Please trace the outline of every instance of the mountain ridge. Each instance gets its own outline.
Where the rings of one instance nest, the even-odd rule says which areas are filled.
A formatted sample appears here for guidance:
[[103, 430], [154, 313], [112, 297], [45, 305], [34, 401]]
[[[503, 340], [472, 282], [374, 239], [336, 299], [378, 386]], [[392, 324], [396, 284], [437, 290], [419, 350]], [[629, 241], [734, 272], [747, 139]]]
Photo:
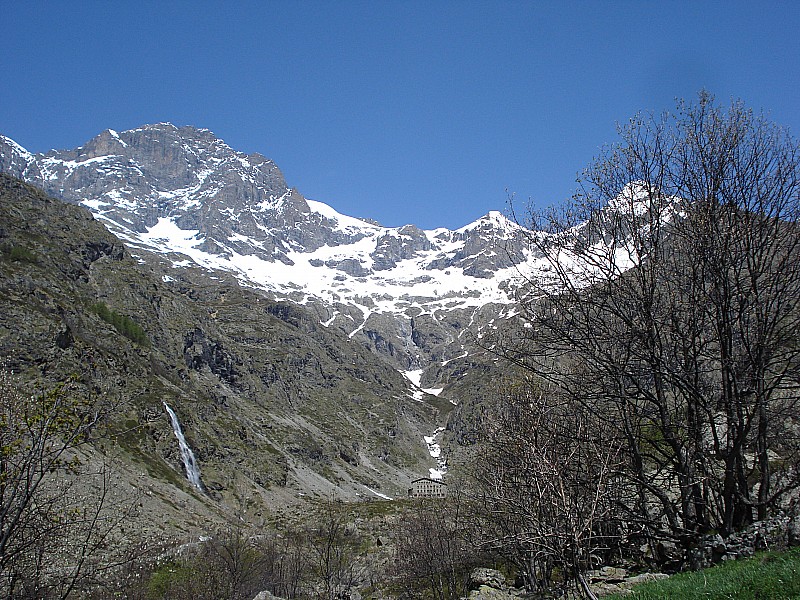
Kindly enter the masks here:
[[277, 298], [302, 303], [318, 314], [321, 325], [336, 327], [370, 346], [400, 371], [414, 370], [463, 355], [466, 347], [450, 330], [459, 329], [466, 323], [483, 327], [492, 317], [483, 318], [487, 306], [513, 304], [513, 280], [528, 260], [525, 230], [495, 211], [454, 231], [441, 228], [425, 231], [413, 225], [391, 228], [344, 215], [322, 202], [307, 199], [287, 185], [279, 168], [263, 155], [236, 152], [208, 130], [157, 123], [124, 132], [106, 130], [79, 148], [32, 154], [8, 138], [0, 137], [0, 169], [22, 178], [67, 201], [86, 206], [139, 256], [175, 256], [165, 271], [187, 265], [185, 257], [204, 268], [232, 272], [243, 285], [265, 291]]
[[[414, 226], [384, 227], [373, 221], [346, 216], [323, 202], [308, 199], [287, 184], [278, 166], [261, 154], [237, 152], [207, 129], [158, 123], [122, 132], [107, 129], [76, 149], [32, 154], [10, 139], [0, 135], [0, 169], [36, 185], [59, 198], [86, 207], [130, 248], [137, 259], [159, 265], [166, 283], [180, 270], [194, 264], [209, 273], [229, 273], [244, 287], [260, 291], [273, 299], [299, 303], [316, 315], [320, 326], [335, 328], [378, 355], [420, 389], [446, 389], [451, 378], [450, 362], [468, 356], [475, 341], [496, 328], [498, 322], [517, 314], [516, 304], [530, 279], [550, 280], [553, 256], [545, 256], [531, 237], [550, 234], [530, 231], [495, 210], [455, 231], [441, 228], [426, 231]], [[608, 244], [625, 252], [624, 240], [592, 239], [585, 242], [602, 253]], [[568, 265], [571, 253], [584, 251], [577, 248], [555, 250]], [[627, 199], [603, 209], [608, 213], [625, 209]], [[575, 277], [590, 283], [592, 274], [576, 273]]]

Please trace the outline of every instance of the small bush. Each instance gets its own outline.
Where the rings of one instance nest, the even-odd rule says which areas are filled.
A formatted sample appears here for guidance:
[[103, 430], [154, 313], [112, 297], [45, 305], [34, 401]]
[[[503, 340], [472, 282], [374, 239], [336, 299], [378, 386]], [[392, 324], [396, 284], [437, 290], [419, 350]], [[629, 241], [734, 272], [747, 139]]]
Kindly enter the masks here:
[[191, 585], [193, 579], [196, 575], [191, 568], [176, 562], [171, 561], [160, 567], [152, 573], [147, 584], [146, 599], [151, 600], [176, 599], [191, 596], [186, 594], [180, 595], [183, 592], [187, 592]]
[[149, 346], [149, 340], [144, 329], [129, 317], [116, 312], [108, 308], [104, 303], [100, 302], [92, 305], [92, 310], [104, 321], [110, 324], [120, 333], [132, 341], [142, 346]]

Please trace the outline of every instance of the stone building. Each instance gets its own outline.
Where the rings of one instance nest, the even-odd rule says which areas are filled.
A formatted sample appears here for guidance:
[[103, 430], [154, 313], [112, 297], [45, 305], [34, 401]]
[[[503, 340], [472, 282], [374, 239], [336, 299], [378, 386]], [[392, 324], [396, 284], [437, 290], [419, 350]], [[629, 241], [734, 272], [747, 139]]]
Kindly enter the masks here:
[[441, 481], [429, 478], [418, 478], [411, 482], [412, 487], [407, 491], [410, 498], [445, 498], [447, 494], [447, 485]]

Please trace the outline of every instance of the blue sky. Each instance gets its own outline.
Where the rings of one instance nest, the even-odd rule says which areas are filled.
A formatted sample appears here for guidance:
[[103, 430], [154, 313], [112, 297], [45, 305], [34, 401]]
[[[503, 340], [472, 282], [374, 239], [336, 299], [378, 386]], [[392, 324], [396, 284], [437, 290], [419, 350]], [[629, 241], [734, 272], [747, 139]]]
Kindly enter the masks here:
[[492, 210], [506, 210], [506, 190], [541, 206], [558, 202], [574, 192], [576, 176], [616, 134], [615, 127], [638, 111], [671, 109], [676, 97], [692, 98], [703, 87], [725, 102], [735, 96], [798, 134], [800, 127], [800, 2], [623, 2], [373, 1], [193, 2], [49, 2], [0, 0], [3, 28], [0, 38], [0, 131], [33, 152], [76, 147], [106, 128], [122, 130], [158, 121], [209, 128], [238, 151], [263, 153], [279, 164], [290, 186], [349, 215], [373, 218], [390, 227], [412, 222], [422, 227], [459, 227]]

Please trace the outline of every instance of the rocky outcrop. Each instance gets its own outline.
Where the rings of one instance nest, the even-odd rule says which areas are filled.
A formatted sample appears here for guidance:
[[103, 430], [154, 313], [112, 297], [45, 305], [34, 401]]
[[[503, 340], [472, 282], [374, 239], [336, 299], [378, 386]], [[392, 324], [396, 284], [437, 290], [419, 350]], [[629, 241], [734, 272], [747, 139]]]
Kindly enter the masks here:
[[412, 258], [421, 252], [430, 250], [433, 246], [423, 231], [411, 224], [400, 228], [396, 231], [388, 232], [377, 239], [375, 249], [370, 256], [374, 262], [373, 270], [377, 271], [388, 270], [396, 267], [398, 262]]
[[185, 334], [183, 356], [188, 368], [198, 371], [205, 367], [224, 381], [232, 385], [236, 383], [237, 373], [233, 358], [228, 354], [220, 343], [209, 339], [201, 328], [197, 327]]
[[670, 577], [666, 573], [652, 572], [634, 574], [630, 574], [624, 569], [616, 567], [604, 567], [597, 570], [589, 572], [586, 577], [589, 587], [596, 596], [601, 597], [614, 594], [625, 595], [629, 594], [631, 589], [640, 584], [662, 580]]
[[792, 517], [782, 514], [766, 520], [757, 522], [741, 532], [737, 532], [725, 538], [718, 534], [712, 534], [704, 537], [696, 547], [689, 550], [687, 563], [691, 569], [699, 569], [708, 567], [723, 561], [740, 559], [753, 556], [757, 551], [772, 550], [784, 550], [791, 546], [800, 545], [800, 516]]
[[462, 269], [465, 275], [481, 279], [491, 278], [499, 270], [522, 264], [526, 261], [525, 251], [528, 247], [527, 238], [530, 234], [497, 212], [491, 212], [475, 223], [456, 232], [448, 232], [449, 234], [439, 234], [439, 239], [462, 243], [455, 253], [442, 255], [429, 263], [427, 270], [457, 268]]
[[523, 592], [520, 590], [514, 590], [508, 586], [505, 576], [501, 572], [494, 569], [486, 568], [475, 568], [470, 574], [468, 582], [468, 586], [469, 592], [467, 598], [470, 600], [512, 600], [517, 598]]

